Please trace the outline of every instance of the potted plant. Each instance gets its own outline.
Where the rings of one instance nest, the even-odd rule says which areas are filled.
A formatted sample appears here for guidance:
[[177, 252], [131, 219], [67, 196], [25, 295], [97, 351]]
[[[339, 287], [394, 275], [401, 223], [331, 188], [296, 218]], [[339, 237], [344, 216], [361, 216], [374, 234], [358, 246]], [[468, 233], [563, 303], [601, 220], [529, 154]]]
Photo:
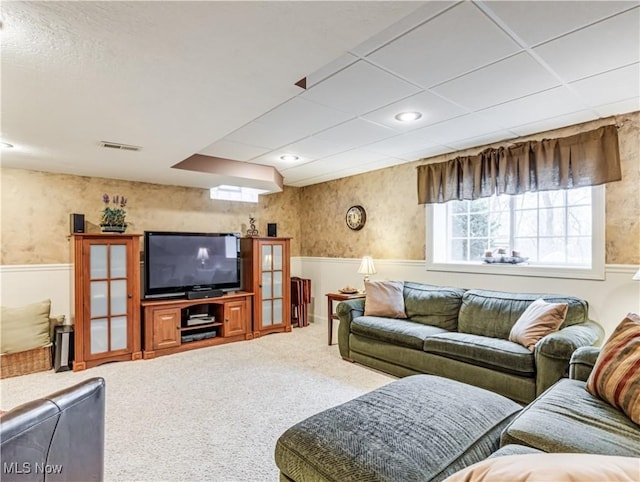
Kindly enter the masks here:
[[105, 203], [100, 224], [103, 232], [111, 232], [124, 233], [127, 227], [125, 206], [128, 200], [123, 196], [115, 195], [111, 201], [112, 206], [110, 206], [110, 200], [109, 195], [105, 193], [103, 196], [103, 202]]

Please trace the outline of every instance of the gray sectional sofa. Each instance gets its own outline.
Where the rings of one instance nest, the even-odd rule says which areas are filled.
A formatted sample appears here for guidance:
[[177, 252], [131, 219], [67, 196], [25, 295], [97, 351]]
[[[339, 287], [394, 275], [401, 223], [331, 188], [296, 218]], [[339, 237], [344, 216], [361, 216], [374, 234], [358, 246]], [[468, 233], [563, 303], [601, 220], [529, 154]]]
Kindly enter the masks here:
[[[404, 376], [423, 373], [442, 376], [478, 386], [495, 392], [522, 403], [528, 403], [568, 373], [570, 356], [578, 347], [596, 345], [601, 342], [604, 335], [602, 327], [589, 319], [587, 301], [574, 297], [549, 294], [515, 293], [436, 286], [405, 281], [403, 294], [407, 319], [394, 319], [364, 315], [365, 299], [344, 301], [336, 307], [340, 322], [338, 333], [340, 355], [344, 358], [398, 376]], [[533, 352], [521, 345], [508, 340], [511, 328], [530, 303], [539, 298], [548, 302], [568, 304], [567, 316], [559, 331], [549, 334], [537, 343]]]
[[[640, 480], [640, 427], [621, 411], [587, 392], [585, 383], [599, 353], [598, 348], [582, 347], [575, 351], [570, 362], [570, 378], [563, 378], [525, 407], [494, 393], [444, 378], [427, 375], [405, 377], [355, 399], [319, 413], [292, 426], [279, 437], [275, 449], [275, 460], [280, 472], [280, 482], [367, 480], [385, 481], [414, 480], [439, 482], [458, 471], [484, 459], [510, 455], [554, 453], [595, 454], [637, 458], [637, 477], [630, 480]], [[522, 479], [533, 480], [537, 477], [523, 468]], [[570, 474], [558, 480], [579, 480]], [[591, 480], [596, 480], [598, 472], [590, 472]], [[461, 480], [471, 480], [468, 475], [461, 475]], [[616, 466], [609, 460], [608, 467], [613, 470]], [[603, 475], [597, 480], [612, 480]]]
[[640, 457], [640, 427], [617, 408], [587, 392], [586, 383], [600, 350], [594, 347], [584, 347], [575, 351], [570, 362], [570, 377], [560, 380], [525, 408], [506, 428], [501, 436], [501, 445], [506, 451], [515, 445], [550, 453], [583, 453], [635, 457]]

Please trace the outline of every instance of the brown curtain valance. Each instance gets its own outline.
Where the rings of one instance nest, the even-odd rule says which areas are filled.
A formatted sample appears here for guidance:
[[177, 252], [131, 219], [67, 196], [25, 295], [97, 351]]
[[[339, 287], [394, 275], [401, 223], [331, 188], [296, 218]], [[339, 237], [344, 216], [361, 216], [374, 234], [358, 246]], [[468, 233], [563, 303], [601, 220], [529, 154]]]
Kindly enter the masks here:
[[473, 156], [461, 156], [448, 161], [418, 166], [418, 204], [442, 203], [451, 200], [470, 200], [500, 194], [521, 194], [527, 192], [562, 189], [596, 185], [621, 180], [617, 127], [612, 124], [590, 131], [563, 138], [523, 142], [507, 147], [489, 148]]

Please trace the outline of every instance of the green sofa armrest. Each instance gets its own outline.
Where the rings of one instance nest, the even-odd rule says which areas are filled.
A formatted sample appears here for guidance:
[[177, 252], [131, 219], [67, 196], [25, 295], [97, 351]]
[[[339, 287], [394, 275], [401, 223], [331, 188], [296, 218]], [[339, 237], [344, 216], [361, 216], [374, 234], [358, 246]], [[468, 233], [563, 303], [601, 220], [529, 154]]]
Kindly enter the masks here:
[[584, 323], [574, 324], [546, 336], [536, 344], [535, 350], [536, 370], [536, 395], [539, 395], [561, 378], [569, 377], [569, 363], [572, 355], [579, 347], [599, 345], [604, 337], [604, 329], [596, 322], [590, 320]]
[[[339, 319], [338, 334], [338, 341], [340, 354], [344, 358], [349, 358], [349, 343], [350, 325], [352, 320], [364, 314], [364, 299], [356, 299], [340, 302], [336, 308], [336, 313]], [[328, 320], [330, 324], [333, 321]]]
[[586, 382], [595, 364], [597, 358], [600, 352], [600, 348], [591, 346], [587, 347], [582, 347], [577, 349], [573, 354], [570, 360], [569, 374], [569, 378]]

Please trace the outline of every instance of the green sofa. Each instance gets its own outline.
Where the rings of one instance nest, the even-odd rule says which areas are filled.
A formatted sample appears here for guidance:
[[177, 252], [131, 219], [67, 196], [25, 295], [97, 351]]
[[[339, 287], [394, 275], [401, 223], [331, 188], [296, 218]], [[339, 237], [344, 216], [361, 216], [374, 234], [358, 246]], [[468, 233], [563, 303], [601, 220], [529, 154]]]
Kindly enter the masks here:
[[501, 436], [501, 446], [506, 450], [516, 445], [522, 446], [548, 453], [583, 453], [635, 457], [640, 457], [640, 427], [621, 411], [604, 401], [590, 394], [585, 388], [586, 382], [599, 353], [599, 349], [594, 347], [584, 347], [575, 351], [570, 362], [570, 378], [560, 380], [530, 404], [506, 427]]
[[[421, 373], [443, 376], [490, 390], [522, 403], [528, 403], [560, 379], [567, 376], [572, 353], [579, 347], [596, 345], [601, 342], [604, 335], [603, 328], [588, 318], [588, 303], [576, 297], [548, 294], [515, 293], [437, 286], [405, 281], [403, 294], [407, 319], [394, 319], [364, 315], [365, 299], [358, 299], [341, 302], [336, 309], [340, 322], [338, 333], [340, 355], [346, 360], [353, 361], [400, 377]], [[552, 303], [564, 302], [569, 305], [566, 318], [559, 331], [546, 336], [537, 343], [533, 353], [523, 346], [508, 340], [511, 328], [530, 303], [539, 298]]]

